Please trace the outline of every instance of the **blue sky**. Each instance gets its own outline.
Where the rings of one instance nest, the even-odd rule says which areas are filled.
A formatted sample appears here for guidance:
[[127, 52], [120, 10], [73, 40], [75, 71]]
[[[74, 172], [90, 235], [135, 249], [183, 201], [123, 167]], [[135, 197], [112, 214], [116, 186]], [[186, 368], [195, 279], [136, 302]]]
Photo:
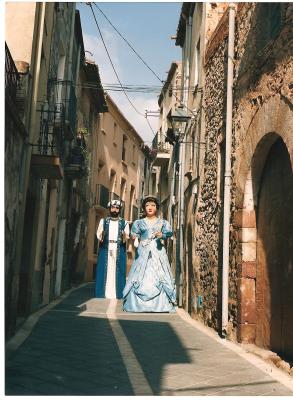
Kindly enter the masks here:
[[[181, 60], [181, 48], [175, 45], [175, 41], [170, 38], [176, 34], [182, 3], [168, 2], [105, 2], [97, 4], [120, 33], [126, 38], [137, 52], [161, 79], [165, 80], [172, 61]], [[93, 7], [98, 23], [108, 50], [121, 82], [130, 85], [160, 85], [159, 81], [134, 53], [113, 28], [97, 8]], [[86, 53], [86, 57], [92, 59], [98, 64], [103, 85], [110, 83], [118, 83], [99, 35], [90, 7], [83, 3], [77, 3], [77, 9], [80, 10], [85, 49], [94, 54]], [[108, 91], [123, 113], [145, 141], [152, 140], [153, 134], [144, 118], [137, 113], [131, 106], [123, 93]], [[157, 94], [128, 93], [129, 97], [137, 109], [144, 114], [145, 109], [152, 110], [158, 110]], [[148, 118], [155, 132], [158, 122], [157, 118]]]

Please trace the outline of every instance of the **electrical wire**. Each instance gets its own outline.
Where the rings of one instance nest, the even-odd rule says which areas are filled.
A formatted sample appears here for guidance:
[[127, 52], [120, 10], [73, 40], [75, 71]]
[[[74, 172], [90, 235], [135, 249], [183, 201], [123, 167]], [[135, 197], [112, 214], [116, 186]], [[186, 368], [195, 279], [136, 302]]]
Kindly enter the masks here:
[[113, 28], [119, 35], [128, 45], [134, 52], [144, 64], [155, 76], [156, 78], [160, 80], [161, 84], [165, 82], [159, 78], [159, 77], [153, 70], [143, 59], [137, 52], [133, 47], [121, 33], [116, 28], [111, 22], [102, 10], [98, 7], [96, 3], [95, 2], [93, 3], [107, 20], [109, 23]]
[[126, 92], [123, 87], [113, 63], [106, 45], [104, 41], [103, 36], [102, 34], [92, 7], [91, 3], [89, 3], [94, 19], [100, 35], [102, 41], [108, 57], [114, 72], [119, 83], [121, 88], [129, 102], [136, 112], [144, 117], [144, 115], [139, 111], [137, 109], [131, 101], [128, 96]]
[[120, 80], [116, 70], [112, 61], [108, 50], [104, 40], [99, 26], [91, 3], [89, 3], [94, 19], [100, 35], [102, 41], [107, 54], [110, 62], [115, 74], [121, 88], [127, 99], [135, 111], [140, 115], [145, 118], [148, 125], [150, 127], [153, 134], [155, 137], [155, 133], [150, 124], [148, 120], [146, 115], [143, 114], [139, 111], [137, 109], [132, 102], [128, 96]]
[[[100, 85], [88, 82], [84, 82], [84, 83], [74, 85], [75, 87], [79, 87], [87, 89], [93, 89], [103, 91], [103, 90], [112, 91], [123, 91], [123, 89], [128, 92], [136, 92], [148, 94], [156, 93], [160, 93], [162, 89], [161, 87], [149, 85], [142, 86], [138, 85], [122, 85], [122, 89], [120, 85], [116, 84], [109, 84], [105, 83], [102, 88]], [[169, 90], [183, 91], [188, 91], [193, 89], [192, 87], [186, 88], [178, 88], [173, 87], [173, 88]]]
[[[95, 3], [93, 3], [102, 13], [111, 25], [115, 30], [123, 39], [140, 59], [154, 74], [158, 80], [162, 83], [165, 82], [157, 76], [157, 74], [152, 71], [152, 70], [142, 58], [138, 54], [135, 50], [124, 37], [120, 33], [114, 26], [110, 21]], [[190, 109], [189, 109], [187, 105], [183, 104], [181, 99], [177, 97], [175, 93], [172, 90], [172, 96], [174, 96], [177, 101], [188, 111], [194, 116], [194, 112]], [[93, 13], [93, 11], [91, 3], [85, 3], [91, 7]], [[95, 19], [96, 21], [96, 18]]]

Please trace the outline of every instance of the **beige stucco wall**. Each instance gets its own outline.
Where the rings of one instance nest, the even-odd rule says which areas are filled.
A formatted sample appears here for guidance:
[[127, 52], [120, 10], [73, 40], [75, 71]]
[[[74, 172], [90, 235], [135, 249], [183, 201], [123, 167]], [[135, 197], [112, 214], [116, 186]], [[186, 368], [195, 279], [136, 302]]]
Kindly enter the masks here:
[[31, 64], [32, 52], [32, 47], [34, 30], [35, 16], [37, 7], [35, 2], [6, 2], [5, 25], [6, 30], [5, 39], [11, 52], [12, 56], [15, 61], [24, 61]]
[[[130, 206], [135, 206], [139, 208], [139, 203], [142, 177], [143, 172], [141, 168], [143, 164], [142, 160], [144, 156], [140, 148], [143, 141], [131, 125], [126, 119], [111, 98], [107, 95], [107, 102], [109, 111], [101, 115], [101, 123], [94, 135], [93, 142], [92, 173], [92, 190], [94, 197], [97, 195], [98, 185], [103, 185], [111, 192], [113, 192], [121, 198], [125, 203], [124, 218], [129, 221], [133, 220], [130, 210]], [[94, 265], [97, 259], [97, 254], [94, 253], [94, 245], [97, 226], [100, 219], [108, 214], [108, 210], [96, 204], [91, 209], [89, 213], [88, 266], [87, 279], [92, 281]], [[129, 269], [133, 256], [133, 249], [130, 240], [127, 246], [127, 253], [128, 257], [127, 264]], [[122, 159], [123, 134], [127, 139], [125, 162]], [[116, 173], [114, 181], [110, 181], [111, 171]], [[133, 202], [131, 204], [131, 190], [133, 186], [134, 192]], [[122, 192], [121, 181], [125, 180], [125, 188]]]

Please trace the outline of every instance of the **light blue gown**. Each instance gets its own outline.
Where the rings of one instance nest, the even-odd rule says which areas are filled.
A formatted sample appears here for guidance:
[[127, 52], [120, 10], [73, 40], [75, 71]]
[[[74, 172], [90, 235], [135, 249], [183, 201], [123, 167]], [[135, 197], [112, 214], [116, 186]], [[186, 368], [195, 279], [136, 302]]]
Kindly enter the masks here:
[[130, 312], [175, 312], [176, 294], [175, 283], [171, 271], [165, 248], [160, 239], [154, 238], [154, 232], [162, 231], [162, 239], [166, 239], [173, 235], [170, 224], [165, 220], [159, 218], [152, 225], [145, 219], [136, 220], [133, 224], [131, 231], [131, 235], [140, 239], [139, 245], [136, 251], [136, 255], [127, 278], [127, 282], [123, 292], [123, 310]]

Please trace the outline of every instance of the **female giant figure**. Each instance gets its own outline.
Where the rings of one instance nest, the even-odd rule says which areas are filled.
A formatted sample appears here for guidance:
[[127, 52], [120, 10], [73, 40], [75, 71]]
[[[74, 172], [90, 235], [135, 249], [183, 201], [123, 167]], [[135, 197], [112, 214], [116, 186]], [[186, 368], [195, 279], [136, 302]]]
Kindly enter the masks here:
[[133, 223], [131, 234], [135, 241], [135, 245], [139, 239], [139, 243], [134, 261], [129, 272], [126, 285], [123, 291], [123, 310], [130, 312], [175, 312], [176, 294], [175, 286], [165, 248], [161, 241], [173, 235], [170, 225], [167, 221], [156, 216], [159, 204], [155, 197], [149, 196], [144, 199], [142, 205], [146, 214], [145, 218], [137, 220]]

